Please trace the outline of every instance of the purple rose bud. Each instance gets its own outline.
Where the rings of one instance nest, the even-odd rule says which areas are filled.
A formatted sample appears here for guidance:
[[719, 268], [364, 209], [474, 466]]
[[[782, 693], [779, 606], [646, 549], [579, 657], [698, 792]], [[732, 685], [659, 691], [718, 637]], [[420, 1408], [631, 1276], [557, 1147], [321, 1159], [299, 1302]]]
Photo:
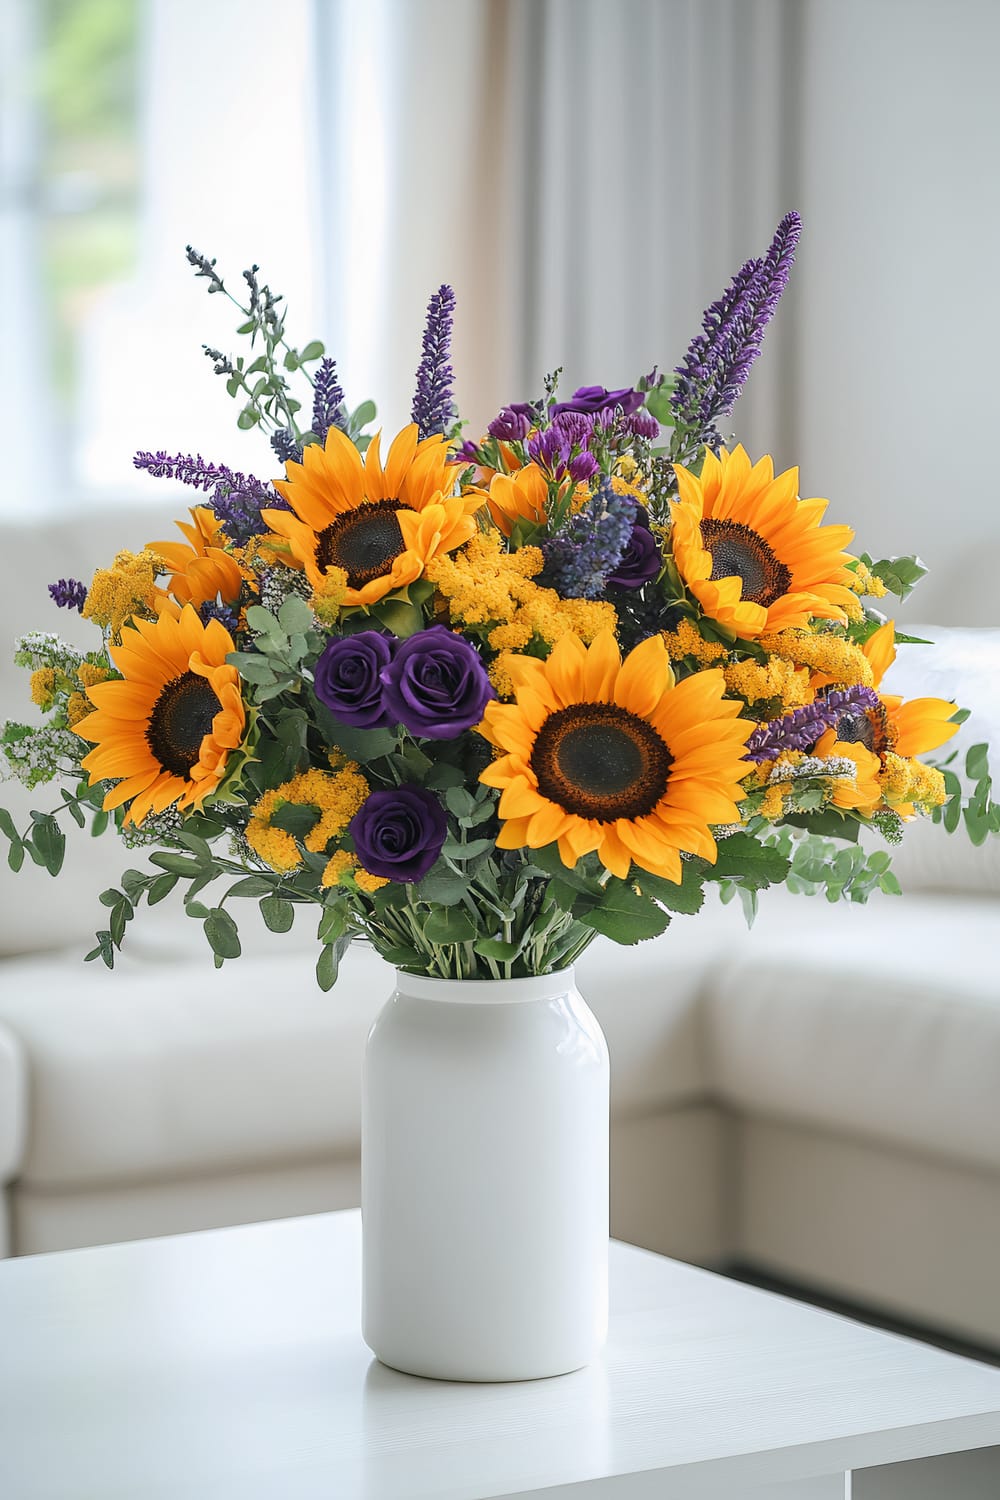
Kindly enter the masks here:
[[349, 830], [363, 868], [371, 874], [396, 882], [409, 883], [421, 880], [436, 862], [446, 839], [448, 828], [447, 815], [435, 795], [423, 787], [405, 785], [400, 787], [372, 792], [350, 823]]
[[413, 736], [435, 739], [452, 739], [481, 722], [486, 704], [495, 694], [479, 654], [467, 640], [442, 626], [434, 626], [410, 637], [398, 646], [392, 660], [382, 671], [385, 702], [395, 722], [401, 723]]
[[628, 589], [637, 589], [658, 575], [662, 567], [662, 557], [659, 543], [644, 521], [637, 519], [624, 553], [614, 572], [607, 578], [609, 584]]
[[558, 404], [553, 409], [553, 416], [566, 412], [595, 413], [620, 407], [625, 415], [629, 415], [643, 405], [644, 393], [630, 388], [623, 388], [610, 391], [601, 386], [586, 386], [578, 389], [569, 401]]
[[469, 440], [465, 440], [456, 451], [456, 456], [461, 460], [465, 462], [478, 464], [480, 461], [480, 452], [477, 444]]
[[659, 423], [647, 409], [641, 408], [626, 418], [623, 424], [625, 430], [637, 437], [651, 439], [655, 438], [659, 432]]
[[531, 423], [523, 411], [507, 405], [489, 424], [488, 431], [491, 436], [502, 441], [521, 441], [527, 436]]
[[381, 675], [392, 659], [392, 640], [375, 631], [367, 630], [349, 636], [331, 639], [316, 663], [314, 681], [316, 696], [342, 724], [355, 728], [368, 729], [386, 727], [394, 722], [386, 704]]
[[580, 453], [569, 461], [567, 471], [571, 479], [576, 483], [584, 482], [593, 476], [597, 471], [599, 466], [596, 458], [588, 450]]

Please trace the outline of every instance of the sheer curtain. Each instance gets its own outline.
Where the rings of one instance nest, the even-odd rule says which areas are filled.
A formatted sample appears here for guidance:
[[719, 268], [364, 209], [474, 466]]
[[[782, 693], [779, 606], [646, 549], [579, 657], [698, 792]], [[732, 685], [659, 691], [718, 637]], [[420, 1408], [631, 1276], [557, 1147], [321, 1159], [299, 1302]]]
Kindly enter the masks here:
[[478, 430], [504, 401], [540, 391], [543, 372], [564, 362], [564, 383], [625, 384], [653, 365], [678, 359], [704, 307], [744, 258], [762, 251], [781, 213], [798, 207], [806, 223], [795, 275], [733, 423], [749, 448], [801, 466], [803, 492], [831, 497], [831, 518], [853, 518], [872, 549], [917, 550], [932, 564], [932, 575], [901, 615], [975, 624], [1000, 624], [994, 581], [1000, 568], [1000, 516], [986, 452], [996, 417], [1000, 287], [994, 265], [1000, 232], [1000, 190], [993, 158], [1000, 133], [1000, 98], [990, 71], [1000, 48], [1000, 6], [985, 0], [599, 0], [316, 0], [325, 17], [320, 68], [342, 88], [322, 127], [333, 175], [326, 203], [326, 236], [335, 268], [330, 329], [351, 394], [376, 393], [388, 427], [406, 420], [425, 298], [444, 279], [459, 295], [455, 359], [462, 410]]

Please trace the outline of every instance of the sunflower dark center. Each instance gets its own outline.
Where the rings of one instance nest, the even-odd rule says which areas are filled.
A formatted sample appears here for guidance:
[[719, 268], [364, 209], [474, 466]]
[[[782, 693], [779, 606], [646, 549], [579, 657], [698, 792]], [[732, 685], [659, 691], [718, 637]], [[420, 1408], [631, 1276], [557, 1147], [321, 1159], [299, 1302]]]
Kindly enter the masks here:
[[839, 717], [835, 730], [837, 739], [844, 744], [861, 744], [867, 749], [881, 755], [893, 748], [895, 740], [884, 705], [879, 704], [878, 708], [848, 712]]
[[542, 795], [577, 816], [602, 821], [637, 818], [651, 813], [666, 790], [672, 758], [664, 741], [647, 721], [616, 705], [580, 704], [552, 713], [538, 732], [530, 759]]
[[198, 760], [203, 739], [211, 731], [213, 720], [223, 706], [206, 679], [189, 670], [164, 685], [154, 705], [146, 732], [146, 739], [152, 753], [166, 772], [186, 779]]
[[346, 571], [350, 588], [358, 589], [389, 572], [394, 561], [406, 549], [397, 517], [399, 500], [388, 499], [362, 505], [339, 516], [317, 536], [316, 565], [321, 570], [339, 566]]
[[791, 571], [780, 562], [767, 542], [755, 531], [744, 524], [716, 518], [705, 518], [700, 525], [703, 546], [712, 556], [711, 580], [738, 575], [742, 583], [742, 599], [767, 607], [787, 593], [791, 582]]

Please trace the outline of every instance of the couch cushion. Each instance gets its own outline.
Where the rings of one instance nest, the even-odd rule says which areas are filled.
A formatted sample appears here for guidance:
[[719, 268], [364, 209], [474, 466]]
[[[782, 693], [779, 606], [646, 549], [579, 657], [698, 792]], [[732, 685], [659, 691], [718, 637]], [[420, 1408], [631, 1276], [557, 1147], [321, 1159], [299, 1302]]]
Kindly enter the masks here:
[[[83, 965], [77, 952], [6, 961], [0, 1015], [26, 1055], [30, 1074], [30, 1130], [19, 1178], [37, 1187], [134, 1181], [344, 1156], [359, 1149], [361, 1059], [368, 1029], [392, 987], [392, 971], [367, 947], [357, 946], [346, 956], [336, 988], [324, 996], [314, 980], [315, 947], [305, 926], [298, 946], [271, 935], [249, 942], [246, 957], [216, 972], [196, 923], [190, 923], [198, 957], [181, 940], [170, 950], [168, 921], [155, 936], [135, 939], [110, 974], [98, 964]], [[625, 950], [599, 939], [579, 963], [580, 986], [604, 1026], [612, 1052], [615, 1112], [636, 1114], [703, 1096], [706, 1088], [698, 1007], [707, 954], [747, 937], [736, 909], [716, 907], [698, 924], [680, 918], [664, 939]]]
[[792, 898], [777, 893], [761, 919], [761, 940], [713, 972], [705, 992], [710, 1071], [720, 1097], [738, 1110], [886, 1142], [1000, 1169], [1000, 969], [997, 958], [1000, 905], [994, 898], [921, 894], [875, 901], [868, 907], [791, 907]]

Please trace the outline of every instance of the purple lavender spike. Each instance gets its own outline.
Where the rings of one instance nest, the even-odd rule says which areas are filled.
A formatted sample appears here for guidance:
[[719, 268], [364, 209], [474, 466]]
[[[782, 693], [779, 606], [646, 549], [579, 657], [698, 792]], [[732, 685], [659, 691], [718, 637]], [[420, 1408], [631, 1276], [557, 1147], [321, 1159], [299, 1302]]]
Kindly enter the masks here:
[[801, 230], [801, 218], [792, 211], [781, 219], [765, 258], [747, 260], [719, 299], [708, 306], [702, 320], [702, 332], [693, 339], [681, 365], [677, 367], [678, 380], [671, 403], [680, 423], [708, 432], [720, 416], [727, 415], [732, 409], [759, 354], [763, 336], [787, 284]]
[[745, 759], [758, 762], [771, 760], [786, 752], [811, 750], [824, 731], [834, 726], [845, 713], [875, 709], [879, 703], [878, 693], [861, 685], [829, 692], [823, 698], [761, 726], [748, 737]]
[[326, 356], [321, 362], [316, 373], [313, 404], [312, 430], [323, 443], [331, 426], [343, 427], [345, 423], [344, 393], [337, 374], [336, 361]]
[[453, 371], [449, 361], [455, 299], [454, 290], [443, 284], [430, 298], [423, 341], [423, 351], [416, 377], [416, 389], [412, 406], [412, 421], [417, 424], [420, 438], [445, 433], [454, 423], [456, 412], [452, 391]]
[[207, 462], [199, 455], [169, 455], [161, 450], [155, 453], [138, 451], [133, 460], [135, 467], [158, 477], [172, 478], [202, 490], [212, 492], [209, 504], [233, 542], [240, 544], [266, 529], [260, 515], [262, 505], [277, 509], [289, 509], [287, 503], [262, 481], [229, 468]]
[[59, 579], [56, 583], [48, 584], [48, 591], [55, 604], [60, 608], [73, 609], [82, 612], [88, 590], [86, 585], [77, 579]]

